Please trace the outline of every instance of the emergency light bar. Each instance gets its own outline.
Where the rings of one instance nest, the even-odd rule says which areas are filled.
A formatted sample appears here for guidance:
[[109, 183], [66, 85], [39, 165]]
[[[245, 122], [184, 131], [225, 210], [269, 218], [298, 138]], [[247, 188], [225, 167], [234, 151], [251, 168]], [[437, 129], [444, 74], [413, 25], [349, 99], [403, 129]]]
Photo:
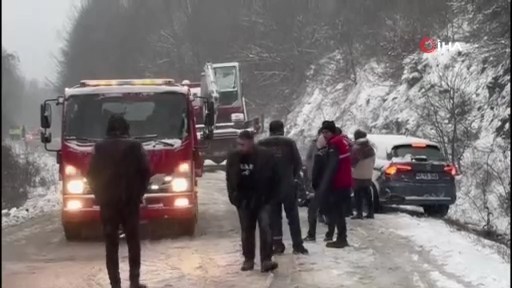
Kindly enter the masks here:
[[173, 79], [129, 79], [125, 80], [119, 79], [114, 80], [84, 80], [80, 81], [80, 87], [87, 87], [110, 86], [166, 86], [175, 86], [176, 84]]

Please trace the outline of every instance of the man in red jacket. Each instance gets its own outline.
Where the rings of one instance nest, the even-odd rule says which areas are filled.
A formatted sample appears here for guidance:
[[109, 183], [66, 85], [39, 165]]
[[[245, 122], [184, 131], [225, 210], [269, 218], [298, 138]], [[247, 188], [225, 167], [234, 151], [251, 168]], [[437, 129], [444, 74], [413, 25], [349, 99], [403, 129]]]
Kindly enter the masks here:
[[[328, 144], [327, 164], [321, 187], [323, 198], [322, 204], [329, 215], [328, 230], [324, 240], [327, 241], [326, 247], [333, 248], [343, 248], [349, 246], [347, 239], [347, 229], [345, 216], [347, 204], [351, 200], [352, 184], [352, 171], [349, 145], [342, 135], [337, 134], [335, 122], [331, 121], [324, 121], [322, 124], [322, 133]], [[335, 241], [332, 241], [336, 227], [337, 231], [337, 237]]]

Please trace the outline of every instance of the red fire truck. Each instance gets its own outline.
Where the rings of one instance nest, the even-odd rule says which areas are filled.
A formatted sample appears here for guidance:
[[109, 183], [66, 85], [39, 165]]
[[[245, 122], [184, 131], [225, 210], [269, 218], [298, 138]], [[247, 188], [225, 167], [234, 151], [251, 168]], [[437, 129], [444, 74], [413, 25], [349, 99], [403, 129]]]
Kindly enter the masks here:
[[[92, 226], [99, 226], [99, 208], [85, 178], [94, 144], [104, 138], [108, 116], [121, 112], [130, 125], [131, 137], [140, 140], [147, 152], [153, 175], [141, 208], [141, 221], [145, 222], [160, 233], [178, 229], [182, 234], [194, 235], [198, 214], [197, 177], [201, 177], [203, 160], [199, 152], [199, 142], [192, 103], [196, 101], [205, 102], [204, 107], [215, 107], [208, 104], [212, 98], [208, 96], [200, 99], [194, 99], [189, 88], [177, 84], [171, 79], [142, 79], [140, 80], [86, 80], [74, 87], [65, 89], [65, 95], [44, 102], [41, 106], [41, 141], [48, 151], [56, 152], [63, 186], [62, 190], [63, 204], [61, 218], [65, 235], [68, 240], [82, 238], [84, 231]], [[46, 145], [51, 142], [51, 133], [47, 130], [51, 127], [52, 103], [62, 107], [61, 149], [52, 151]], [[213, 123], [214, 110], [204, 110], [203, 118], [211, 120], [206, 123]], [[212, 129], [208, 127], [202, 136], [204, 142], [212, 138]]]
[[[227, 159], [227, 154], [236, 144], [235, 140], [238, 134], [242, 130], [247, 130], [251, 131], [255, 134], [262, 133], [263, 119], [258, 118], [248, 119], [248, 114], [246, 108], [246, 103], [242, 93], [242, 83], [240, 77], [240, 70], [239, 63], [235, 62], [228, 63], [207, 63], [204, 68], [204, 72], [201, 78], [201, 82], [191, 83], [186, 80], [181, 83], [190, 87], [192, 94], [206, 96], [211, 95], [216, 101], [209, 102], [217, 113], [214, 122], [213, 126], [215, 134], [213, 139], [204, 151], [204, 158], [212, 161], [217, 164], [220, 164]], [[202, 101], [194, 101], [194, 107], [196, 119], [197, 129], [199, 133], [205, 130], [205, 119], [203, 118], [206, 102]]]

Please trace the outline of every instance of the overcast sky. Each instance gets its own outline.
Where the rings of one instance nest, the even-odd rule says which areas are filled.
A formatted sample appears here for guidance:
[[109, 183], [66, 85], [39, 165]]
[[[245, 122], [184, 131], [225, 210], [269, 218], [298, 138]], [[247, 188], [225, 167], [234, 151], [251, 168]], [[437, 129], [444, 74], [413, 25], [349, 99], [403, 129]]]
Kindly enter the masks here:
[[58, 55], [59, 48], [65, 35], [66, 27], [71, 20], [73, 13], [73, 6], [81, 2], [78, 0], [1, 0], [2, 10], [2, 46], [18, 55], [24, 75], [28, 77], [35, 78], [43, 80], [47, 77], [53, 80], [55, 73], [55, 65], [51, 55]]

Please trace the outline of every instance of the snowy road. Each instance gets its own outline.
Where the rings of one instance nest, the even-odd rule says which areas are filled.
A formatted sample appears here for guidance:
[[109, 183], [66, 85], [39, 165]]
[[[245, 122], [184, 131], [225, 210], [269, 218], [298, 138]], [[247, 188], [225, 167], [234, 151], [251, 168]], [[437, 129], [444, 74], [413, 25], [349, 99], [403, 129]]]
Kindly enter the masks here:
[[[510, 266], [489, 250], [475, 244], [468, 235], [452, 231], [440, 221], [417, 218], [397, 213], [377, 216], [375, 221], [349, 221], [349, 240], [353, 247], [342, 250], [328, 250], [322, 242], [306, 244], [312, 255], [295, 256], [286, 251], [285, 255], [275, 258], [281, 266], [275, 274], [262, 274], [256, 271], [243, 273], [239, 271], [241, 259], [237, 218], [234, 209], [228, 206], [224, 189], [224, 174], [220, 172], [206, 174], [200, 183], [200, 218], [197, 236], [193, 239], [183, 238], [175, 240], [147, 241], [143, 245], [142, 280], [151, 287], [162, 287], [199, 288], [203, 287], [288, 288], [292, 287], [317, 288], [339, 287], [408, 288], [414, 287], [467, 288], [486, 287], [493, 288], [510, 287]], [[104, 266], [104, 251], [101, 243], [67, 243], [62, 235], [58, 214], [53, 213], [26, 222], [20, 225], [2, 230], [2, 287], [70, 288], [109, 287]], [[124, 247], [120, 251], [122, 258], [122, 275], [127, 278], [127, 253]], [[317, 239], [322, 239], [325, 227], [319, 226]], [[304, 230], [307, 226], [304, 209], [301, 214]]]

